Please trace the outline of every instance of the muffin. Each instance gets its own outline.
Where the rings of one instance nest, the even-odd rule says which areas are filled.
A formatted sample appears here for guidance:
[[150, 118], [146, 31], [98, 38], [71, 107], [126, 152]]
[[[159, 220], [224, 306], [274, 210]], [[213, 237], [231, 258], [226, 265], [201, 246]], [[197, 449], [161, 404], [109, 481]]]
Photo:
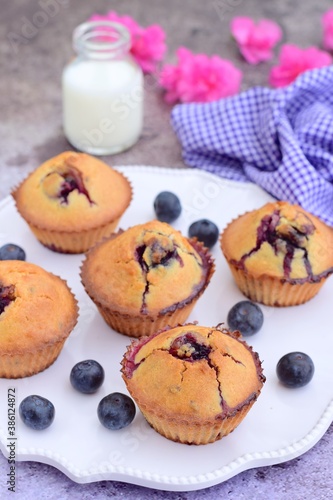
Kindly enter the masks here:
[[151, 336], [132, 342], [122, 360], [122, 375], [128, 390], [148, 422], [159, 433], [170, 440], [190, 444], [207, 444], [220, 439], [234, 430], [242, 421], [258, 397], [265, 381], [258, 355], [243, 341], [239, 339], [239, 332], [230, 332], [220, 326], [212, 328], [188, 324], [163, 331]]
[[0, 378], [19, 378], [34, 375], [50, 366], [58, 357], [67, 338], [77, 323], [78, 313], [77, 301], [65, 281], [36, 265], [24, 261], [9, 260], [0, 262]]
[[242, 292], [251, 300], [271, 306], [289, 306], [301, 304], [306, 302], [316, 295], [328, 277], [333, 271], [333, 229], [329, 227], [323, 222], [297, 205], [292, 205], [284, 201], [270, 202], [258, 209], [246, 213], [231, 222], [222, 233], [220, 240], [221, 248], [237, 285]]
[[100, 239], [111, 234], [117, 226], [122, 215], [130, 204], [132, 197], [132, 188], [126, 177], [98, 159], [87, 154], [67, 151], [45, 162], [30, 174], [12, 193], [18, 211], [28, 224], [31, 230], [39, 241], [53, 251], [65, 253], [82, 253]]
[[207, 249], [195, 239], [189, 240], [168, 224], [155, 220], [144, 224], [137, 225], [113, 235], [94, 246], [87, 254], [81, 268], [81, 281], [87, 293], [96, 305], [107, 324], [116, 331], [134, 337], [149, 335], [168, 325], [173, 326], [186, 320], [198, 299], [206, 288], [214, 271], [214, 262]]

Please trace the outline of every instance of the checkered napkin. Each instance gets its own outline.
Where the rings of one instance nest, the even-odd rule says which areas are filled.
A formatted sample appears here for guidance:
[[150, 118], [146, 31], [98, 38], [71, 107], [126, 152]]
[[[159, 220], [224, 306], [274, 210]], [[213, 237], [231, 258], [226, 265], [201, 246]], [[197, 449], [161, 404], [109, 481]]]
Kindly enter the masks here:
[[236, 96], [206, 104], [182, 104], [174, 107], [171, 118], [172, 125], [182, 145], [184, 162], [190, 166], [204, 169], [223, 177], [238, 181], [252, 181], [260, 186], [276, 198], [299, 204], [306, 210], [318, 216], [328, 224], [333, 226], [333, 66], [305, 72], [292, 84], [285, 88], [276, 90], [260, 87], [253, 88]]

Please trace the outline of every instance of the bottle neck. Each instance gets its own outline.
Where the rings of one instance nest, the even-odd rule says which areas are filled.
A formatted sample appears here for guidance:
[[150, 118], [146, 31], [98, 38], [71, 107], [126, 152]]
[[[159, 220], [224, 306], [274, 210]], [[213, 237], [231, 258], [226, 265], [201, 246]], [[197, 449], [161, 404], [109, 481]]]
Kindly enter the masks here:
[[83, 57], [97, 60], [120, 59], [127, 55], [130, 49], [131, 43], [131, 39], [129, 31], [121, 24], [109, 21], [92, 21], [81, 24], [74, 30], [73, 37], [73, 47], [77, 54]]

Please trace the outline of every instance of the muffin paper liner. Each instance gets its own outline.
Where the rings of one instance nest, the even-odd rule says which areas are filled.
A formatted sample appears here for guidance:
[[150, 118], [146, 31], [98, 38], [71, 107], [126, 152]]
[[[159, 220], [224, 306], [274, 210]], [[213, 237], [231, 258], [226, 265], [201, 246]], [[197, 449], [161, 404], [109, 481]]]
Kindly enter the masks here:
[[15, 355], [4, 355], [0, 356], [0, 378], [21, 378], [31, 376], [44, 370], [50, 366], [58, 357], [62, 349], [66, 339], [47, 346], [37, 351], [20, 353]]
[[201, 445], [215, 442], [232, 432], [242, 421], [255, 402], [261, 391], [258, 391], [256, 397], [239, 409], [232, 415], [223, 417], [220, 415], [213, 419], [200, 422], [196, 421], [194, 422], [184, 417], [169, 417], [163, 413], [158, 413], [154, 407], [150, 408], [145, 404], [140, 401], [140, 395], [132, 389], [130, 381], [124, 376], [122, 376], [129, 392], [147, 421], [152, 427], [157, 432], [168, 439], [179, 443]]
[[120, 220], [120, 216], [119, 218], [101, 227], [79, 232], [71, 231], [73, 232], [52, 231], [35, 226], [27, 221], [28, 225], [35, 236], [42, 244], [51, 250], [61, 253], [76, 254], [85, 252], [97, 242], [105, 237], [110, 235], [116, 228]]
[[172, 313], [166, 315], [154, 317], [148, 316], [142, 314], [133, 316], [122, 314], [117, 311], [113, 311], [100, 304], [91, 297], [97, 306], [100, 313], [107, 324], [113, 329], [122, 334], [137, 338], [144, 336], [149, 336], [168, 326], [172, 327], [185, 322], [195, 305], [196, 301], [199, 297], [194, 298], [191, 303], [179, 309], [177, 309]]
[[278, 278], [275, 278], [264, 275], [259, 278], [252, 277], [249, 273], [239, 269], [233, 265], [229, 263], [230, 270], [238, 287], [244, 295], [254, 302], [258, 302], [270, 306], [276, 306], [285, 307], [303, 304], [313, 298], [319, 291], [327, 278], [323, 278], [320, 282], [310, 283], [294, 283], [284, 282]]

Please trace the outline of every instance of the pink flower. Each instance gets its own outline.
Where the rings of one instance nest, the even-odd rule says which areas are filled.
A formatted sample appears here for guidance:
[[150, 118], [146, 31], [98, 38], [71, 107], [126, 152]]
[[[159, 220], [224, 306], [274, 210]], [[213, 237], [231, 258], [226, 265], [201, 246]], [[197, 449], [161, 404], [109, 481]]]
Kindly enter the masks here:
[[88, 20], [93, 21], [108, 21], [117, 22], [123, 25], [129, 30], [131, 37], [131, 53], [144, 72], [149, 73], [153, 72], [156, 68], [157, 64], [162, 60], [166, 51], [165, 34], [160, 25], [152, 25], [146, 28], [141, 27], [134, 19], [129, 16], [120, 16], [116, 13], [111, 11], [104, 15], [95, 14]]
[[323, 45], [326, 50], [333, 50], [333, 9], [329, 9], [323, 16], [322, 19], [323, 29], [324, 27]]
[[292, 82], [303, 72], [311, 69], [323, 67], [331, 64], [332, 60], [330, 55], [326, 52], [320, 50], [315, 47], [310, 47], [306, 49], [302, 49], [294, 45], [285, 44], [281, 49], [279, 61], [279, 65], [272, 68], [269, 79], [270, 83], [273, 87], [284, 87]]
[[184, 47], [180, 47], [177, 51], [178, 62], [176, 65], [166, 64], [162, 70], [160, 77], [160, 85], [166, 89], [165, 100], [170, 103], [181, 102], [209, 102], [238, 93], [242, 77], [242, 73], [230, 62], [215, 55], [209, 58], [206, 54], [194, 54]]
[[232, 21], [230, 26], [231, 32], [235, 39], [239, 47], [239, 49], [246, 61], [252, 64], [256, 64], [262, 61], [266, 61], [272, 58], [272, 49], [281, 38], [282, 36], [282, 32], [279, 26], [273, 21], [266, 19], [260, 20], [256, 25], [250, 17], [235, 17]]

